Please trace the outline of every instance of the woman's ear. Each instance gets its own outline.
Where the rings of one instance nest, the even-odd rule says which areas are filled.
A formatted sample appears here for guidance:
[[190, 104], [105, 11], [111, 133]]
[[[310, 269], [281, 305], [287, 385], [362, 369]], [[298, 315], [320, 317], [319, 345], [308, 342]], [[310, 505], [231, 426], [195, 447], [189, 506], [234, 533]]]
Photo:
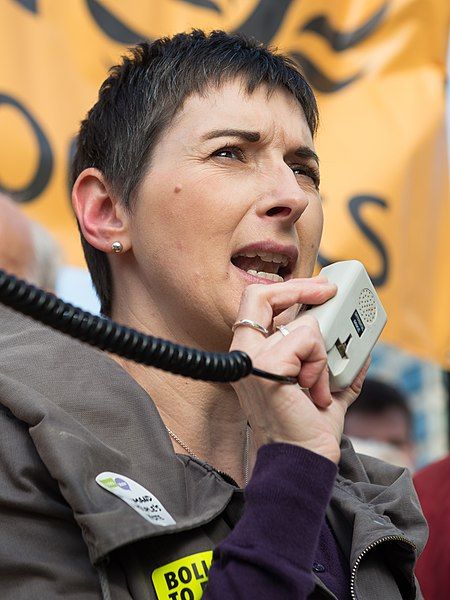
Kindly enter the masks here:
[[131, 246], [129, 231], [129, 217], [126, 208], [117, 200], [103, 174], [97, 168], [87, 168], [80, 173], [74, 185], [72, 193], [72, 204], [84, 237], [92, 246], [106, 253], [111, 253], [113, 242], [121, 242], [124, 251], [129, 250]]

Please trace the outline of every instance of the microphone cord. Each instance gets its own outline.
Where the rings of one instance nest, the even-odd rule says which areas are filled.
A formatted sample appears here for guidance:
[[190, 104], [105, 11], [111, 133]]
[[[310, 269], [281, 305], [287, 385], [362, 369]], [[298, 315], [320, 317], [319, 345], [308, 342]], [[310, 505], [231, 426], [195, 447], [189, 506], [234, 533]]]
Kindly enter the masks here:
[[251, 359], [245, 352], [237, 350], [227, 353], [208, 352], [180, 345], [164, 339], [145, 334], [136, 330], [119, 324], [107, 317], [94, 315], [70, 304], [54, 295], [43, 290], [0, 269], [0, 302], [5, 305], [50, 327], [88, 344], [142, 364], [154, 367], [194, 379], [224, 383], [236, 381], [251, 374], [260, 377], [284, 383], [298, 383], [296, 378], [274, 374], [253, 367]]

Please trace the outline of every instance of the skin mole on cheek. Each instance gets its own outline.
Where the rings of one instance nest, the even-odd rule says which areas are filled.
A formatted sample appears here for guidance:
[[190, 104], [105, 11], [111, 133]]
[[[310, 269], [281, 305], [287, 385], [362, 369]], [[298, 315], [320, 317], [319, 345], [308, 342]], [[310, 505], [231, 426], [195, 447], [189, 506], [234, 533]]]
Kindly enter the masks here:
[[182, 186], [178, 184], [177, 184], [174, 189], [174, 193], [178, 193], [182, 190]]

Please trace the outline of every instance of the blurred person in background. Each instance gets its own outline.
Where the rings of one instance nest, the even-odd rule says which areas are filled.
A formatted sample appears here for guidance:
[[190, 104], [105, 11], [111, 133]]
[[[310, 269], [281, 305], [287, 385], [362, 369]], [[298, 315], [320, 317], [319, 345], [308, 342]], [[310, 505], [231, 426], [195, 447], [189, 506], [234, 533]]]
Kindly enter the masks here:
[[56, 278], [61, 256], [60, 248], [47, 230], [36, 222], [29, 219], [9, 197], [0, 194], [0, 268], [18, 277], [45, 289], [50, 292], [55, 292]]
[[429, 538], [424, 550], [417, 564], [416, 573], [426, 600], [440, 600], [449, 596], [450, 590], [450, 454], [448, 456], [418, 471], [414, 477], [414, 482], [424, 514], [428, 522], [429, 528]]
[[344, 427], [344, 433], [350, 437], [357, 452], [370, 455], [396, 465], [413, 469], [415, 464], [415, 450], [412, 438], [412, 414], [406, 397], [398, 388], [376, 379], [366, 378], [357, 401], [350, 406], [346, 416]]

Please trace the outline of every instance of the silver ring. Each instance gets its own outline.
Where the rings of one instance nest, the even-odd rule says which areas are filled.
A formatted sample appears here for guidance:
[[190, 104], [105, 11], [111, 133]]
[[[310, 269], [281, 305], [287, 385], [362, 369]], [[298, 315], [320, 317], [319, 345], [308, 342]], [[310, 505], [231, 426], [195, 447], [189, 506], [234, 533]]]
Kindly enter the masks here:
[[290, 335], [289, 334], [290, 332], [288, 328], [284, 325], [275, 326], [277, 327], [275, 328], [284, 336]]
[[242, 319], [235, 322], [232, 327], [232, 332], [234, 333], [237, 328], [241, 326], [244, 326], [249, 327], [261, 333], [266, 337], [270, 334], [269, 333], [268, 329], [256, 322], [250, 319]]

